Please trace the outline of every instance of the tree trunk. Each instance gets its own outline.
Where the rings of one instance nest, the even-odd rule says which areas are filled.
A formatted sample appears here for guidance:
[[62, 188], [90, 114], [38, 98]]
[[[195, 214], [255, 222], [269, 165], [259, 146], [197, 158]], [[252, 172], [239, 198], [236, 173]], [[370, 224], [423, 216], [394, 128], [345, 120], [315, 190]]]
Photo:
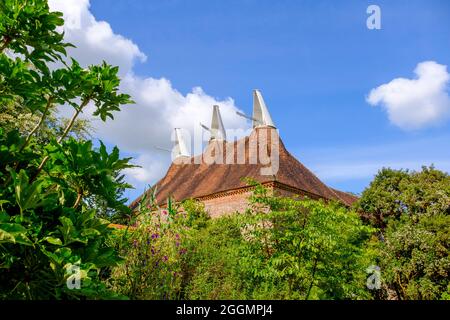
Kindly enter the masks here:
[[305, 300], [308, 300], [310, 293], [314, 283], [314, 279], [317, 267], [318, 262], [318, 258], [316, 258], [314, 264], [313, 268], [312, 279], [309, 287], [308, 290]]

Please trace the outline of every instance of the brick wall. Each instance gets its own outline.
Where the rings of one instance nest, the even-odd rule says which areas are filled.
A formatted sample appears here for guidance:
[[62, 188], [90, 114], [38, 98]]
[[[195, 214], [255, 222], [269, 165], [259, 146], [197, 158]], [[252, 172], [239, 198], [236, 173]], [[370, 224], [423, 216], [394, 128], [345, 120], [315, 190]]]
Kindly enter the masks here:
[[[242, 191], [234, 191], [217, 196], [213, 197], [207, 197], [203, 199], [198, 199], [205, 204], [205, 210], [209, 213], [211, 217], [215, 218], [225, 214], [231, 214], [237, 212], [244, 212], [248, 206], [248, 199], [253, 191], [250, 190], [246, 190]], [[272, 189], [276, 195], [286, 197], [291, 197], [298, 198], [302, 196], [297, 192], [295, 192], [274, 187], [276, 188], [268, 186], [268, 189]]]
[[205, 204], [205, 208], [212, 218], [220, 216], [224, 214], [229, 214], [237, 212], [244, 212], [248, 205], [248, 198], [251, 194], [250, 190], [243, 192], [239, 193], [224, 195], [219, 197], [215, 197], [210, 199], [200, 200]]

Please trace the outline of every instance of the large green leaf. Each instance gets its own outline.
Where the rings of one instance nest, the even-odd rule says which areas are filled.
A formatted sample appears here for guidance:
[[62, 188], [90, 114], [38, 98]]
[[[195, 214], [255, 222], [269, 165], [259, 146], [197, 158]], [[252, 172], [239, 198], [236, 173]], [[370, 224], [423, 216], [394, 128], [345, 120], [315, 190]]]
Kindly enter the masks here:
[[52, 237], [45, 237], [44, 240], [51, 244], [58, 245], [62, 245], [62, 241], [58, 238]]
[[0, 243], [10, 243], [27, 245], [32, 246], [33, 244], [27, 236], [27, 229], [19, 224], [11, 223], [0, 223]]
[[9, 171], [13, 180], [15, 193], [16, 202], [20, 209], [21, 214], [30, 209], [33, 209], [43, 205], [45, 201], [45, 197], [49, 194], [42, 192], [42, 188], [44, 181], [35, 181], [31, 183], [30, 182], [25, 170], [20, 170], [18, 175], [14, 170], [10, 168]]

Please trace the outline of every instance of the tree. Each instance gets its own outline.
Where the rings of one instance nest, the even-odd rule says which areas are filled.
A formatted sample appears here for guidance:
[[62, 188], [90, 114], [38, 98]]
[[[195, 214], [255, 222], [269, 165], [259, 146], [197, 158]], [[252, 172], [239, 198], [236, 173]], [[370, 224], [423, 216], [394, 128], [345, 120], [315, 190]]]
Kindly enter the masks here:
[[426, 214], [432, 215], [445, 213], [450, 215], [450, 175], [436, 169], [432, 166], [428, 167], [424, 166], [421, 171], [417, 172], [405, 170], [395, 170], [387, 168], [381, 169], [369, 186], [364, 190], [360, 199], [357, 204], [357, 208], [371, 223], [380, 228], [384, 228], [390, 218], [398, 219], [404, 214], [415, 216]]
[[[0, 122], [5, 133], [16, 129], [23, 136], [28, 136], [35, 129], [34, 136], [36, 141], [43, 144], [47, 144], [53, 136], [60, 136], [69, 122], [69, 119], [57, 115], [55, 110], [48, 110], [48, 114], [43, 120], [43, 124], [40, 123], [41, 118], [39, 114], [33, 113], [28, 109], [16, 101], [11, 103], [5, 103], [0, 105]], [[76, 119], [70, 131], [69, 135], [84, 140], [91, 138], [93, 129], [88, 119]]]
[[[64, 23], [61, 12], [50, 12], [46, 0], [5, 0], [0, 3], [0, 109], [3, 115], [20, 113], [27, 116], [32, 125], [24, 126], [0, 128], [0, 297], [5, 299], [96, 298], [112, 296], [100, 279], [103, 272], [121, 261], [117, 253], [108, 243], [112, 233], [108, 221], [98, 218], [95, 204], [90, 206], [90, 199], [99, 199], [108, 208], [120, 211], [129, 211], [120, 191], [128, 187], [119, 173], [122, 169], [131, 167], [129, 158], [121, 159], [117, 147], [109, 154], [102, 142], [97, 149], [91, 142], [71, 135], [80, 115], [89, 103], [95, 106], [94, 115], [105, 121], [123, 105], [132, 103], [130, 96], [119, 92], [118, 68], [105, 63], [83, 68], [73, 59], [67, 58], [65, 48], [73, 45], [63, 42], [63, 34], [57, 30]], [[52, 116], [57, 107], [73, 108], [72, 117], [65, 123], [56, 121]], [[65, 284], [75, 278], [81, 280], [81, 287], [78, 291]]]
[[299, 200], [272, 196], [263, 186], [257, 186], [254, 194], [251, 198], [252, 208], [245, 218], [245, 236], [248, 240], [249, 246], [246, 254], [241, 259], [246, 260], [251, 272], [256, 278], [256, 282], [261, 281], [268, 283], [280, 283], [284, 286], [277, 298], [300, 299], [346, 299], [369, 298], [370, 295], [365, 287], [366, 275], [365, 270], [371, 265], [373, 258], [365, 248], [374, 231], [372, 227], [364, 226], [356, 213], [349, 210], [340, 204], [305, 199]]
[[379, 258], [380, 267], [382, 271], [383, 279], [389, 288], [395, 292], [398, 299], [433, 300], [448, 298], [450, 283], [449, 279], [450, 271], [450, 215], [437, 214], [432, 216], [421, 216], [417, 222], [405, 215], [399, 220], [392, 220], [388, 225], [385, 236], [385, 241], [380, 243]]
[[380, 227], [380, 239], [377, 244], [379, 265], [381, 269], [385, 290], [395, 293], [395, 299], [448, 299], [450, 284], [449, 278], [450, 267], [450, 177], [447, 173], [437, 170], [432, 166], [423, 168], [418, 172], [403, 170], [382, 169], [364, 192], [357, 205], [358, 210], [373, 224]]

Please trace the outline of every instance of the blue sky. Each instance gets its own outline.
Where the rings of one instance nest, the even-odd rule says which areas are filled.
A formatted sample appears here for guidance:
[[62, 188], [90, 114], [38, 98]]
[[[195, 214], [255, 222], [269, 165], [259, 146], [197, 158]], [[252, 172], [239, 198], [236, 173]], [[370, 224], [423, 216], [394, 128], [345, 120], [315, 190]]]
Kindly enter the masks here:
[[[223, 1], [213, 0], [208, 1], [90, 0], [90, 11], [97, 21], [106, 21], [115, 33], [131, 40], [148, 59], [133, 62], [132, 73], [139, 78], [170, 79], [171, 86], [184, 96], [198, 86], [211, 97], [221, 100], [231, 97], [238, 108], [251, 115], [252, 98], [251, 89], [261, 89], [274, 121], [286, 146], [295, 156], [328, 184], [339, 189], [359, 193], [368, 185], [376, 171], [383, 166], [419, 168], [421, 164], [435, 164], [438, 169], [450, 171], [450, 123], [444, 119], [447, 113], [418, 127], [406, 128], [390, 118], [381, 103], [373, 107], [366, 101], [371, 90], [398, 78], [415, 79], [414, 69], [423, 61], [433, 61], [440, 65], [450, 66], [450, 1], [444, 1]], [[381, 30], [369, 30], [366, 26], [366, 9], [372, 3], [381, 8]], [[124, 147], [125, 154], [138, 155], [138, 149]], [[143, 184], [138, 185], [138, 189], [127, 194], [132, 198], [140, 193]], [[156, 168], [164, 175], [166, 166], [162, 165]], [[449, 90], [447, 81], [440, 97]], [[148, 118], [148, 126], [157, 126]], [[107, 142], [109, 136], [102, 136]]]

